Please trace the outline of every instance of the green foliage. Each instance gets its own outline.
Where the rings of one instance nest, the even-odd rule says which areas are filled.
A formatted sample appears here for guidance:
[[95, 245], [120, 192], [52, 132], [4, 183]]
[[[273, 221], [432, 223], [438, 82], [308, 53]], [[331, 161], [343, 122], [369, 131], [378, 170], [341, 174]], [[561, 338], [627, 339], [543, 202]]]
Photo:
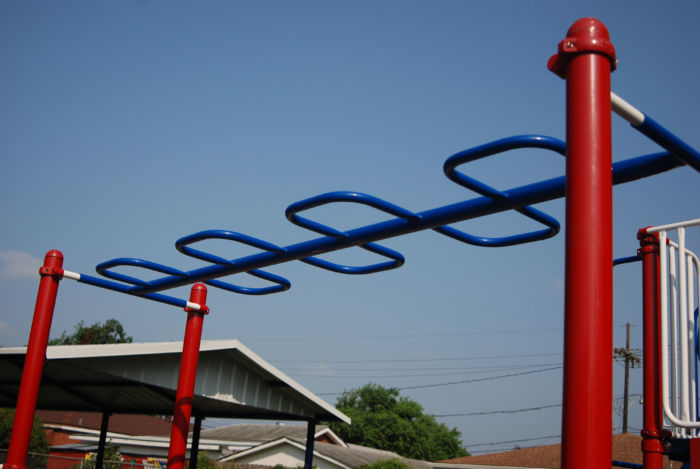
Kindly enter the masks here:
[[398, 459], [391, 459], [389, 460], [382, 460], [360, 466], [360, 469], [412, 469], [409, 465]]
[[[44, 427], [41, 421], [35, 415], [29, 446], [29, 454], [27, 458], [27, 466], [29, 469], [40, 468], [45, 468], [47, 464], [48, 446]], [[15, 413], [14, 409], [0, 409], [0, 448], [7, 449], [9, 446]], [[3, 451], [0, 455], [0, 463], [4, 463], [7, 453]]]
[[197, 459], [197, 466], [196, 464], [197, 469], [214, 469], [216, 466], [215, 462], [207, 456], [207, 454], [203, 452], [198, 452]]
[[[120, 469], [122, 462], [122, 456], [117, 447], [110, 446], [106, 446], [103, 458], [103, 467], [106, 469]], [[97, 456], [95, 453], [91, 453], [86, 457], [85, 461], [78, 465], [74, 466], [75, 468], [88, 469], [95, 469]]]
[[415, 459], [434, 461], [470, 455], [462, 445], [460, 432], [455, 428], [450, 429], [444, 423], [438, 423], [433, 416], [424, 414], [422, 406], [409, 398], [401, 397], [397, 389], [384, 387], [371, 383], [357, 389], [344, 392], [337, 400], [336, 407], [352, 419], [352, 425], [335, 422], [330, 424], [331, 429], [347, 442], [395, 452], [402, 456]]
[[131, 343], [133, 340], [131, 336], [127, 336], [125, 331], [121, 323], [115, 319], [108, 319], [103, 323], [97, 322], [87, 327], [82, 319], [75, 327], [75, 332], [68, 336], [64, 330], [61, 336], [50, 340], [48, 345], [65, 345], [98, 344]]

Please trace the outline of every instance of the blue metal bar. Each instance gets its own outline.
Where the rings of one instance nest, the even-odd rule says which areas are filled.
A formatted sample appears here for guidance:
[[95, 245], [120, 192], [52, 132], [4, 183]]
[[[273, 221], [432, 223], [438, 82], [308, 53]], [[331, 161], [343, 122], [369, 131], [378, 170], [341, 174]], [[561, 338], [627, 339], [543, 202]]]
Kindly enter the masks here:
[[693, 167], [696, 171], [700, 171], [700, 154], [686, 143], [677, 137], [654, 120], [644, 113], [644, 121], [639, 125], [633, 127], [668, 151], [673, 155], [689, 166]]
[[[230, 260], [199, 250], [189, 247], [189, 245], [203, 240], [216, 239], [230, 240], [238, 242], [267, 251], [283, 253], [284, 249], [271, 243], [241, 233], [225, 230], [205, 230], [179, 239], [176, 243], [176, 249], [184, 254], [215, 264], [228, 265], [233, 265], [235, 261]], [[261, 295], [286, 291], [291, 287], [291, 283], [283, 277], [254, 268], [246, 273], [276, 284], [271, 286], [259, 288], [245, 287], [217, 280], [211, 280], [204, 282], [208, 285], [236, 293], [252, 295]]]
[[[211, 279], [295, 260], [299, 260], [325, 253], [354, 246], [361, 246], [371, 242], [427, 229], [432, 229], [456, 222], [518, 208], [563, 197], [565, 193], [565, 176], [555, 178], [503, 191], [497, 199], [484, 196], [414, 214], [409, 218], [402, 216], [397, 218], [315, 239], [281, 248], [283, 252], [274, 252], [268, 251], [236, 259], [225, 265], [221, 264], [204, 267], [186, 272], [186, 276], [174, 275], [150, 281], [147, 286], [137, 285], [130, 288], [130, 294], [142, 295]], [[619, 184], [650, 176], [681, 166], [681, 162], [667, 153], [657, 153], [614, 163], [612, 170], [614, 184]], [[324, 200], [322, 195], [299, 203], [304, 206]], [[336, 197], [332, 192], [327, 198]]]
[[684, 163], [700, 172], [700, 154], [694, 149], [650, 117], [614, 93], [611, 93], [611, 100], [612, 110], [630, 123], [632, 127], [636, 129], [668, 151]]
[[[360, 203], [408, 220], [417, 220], [418, 218], [414, 213], [386, 201], [370, 195], [356, 192], [340, 191], [317, 196], [292, 204], [286, 209], [285, 214], [288, 220], [297, 225], [315, 232], [340, 239], [346, 238], [346, 234], [333, 228], [300, 216], [298, 212], [330, 203], [341, 202]], [[299, 260], [308, 264], [338, 273], [353, 274], [368, 274], [397, 268], [404, 264], [405, 260], [400, 253], [375, 243], [368, 243], [358, 246], [364, 249], [392, 260], [364, 266], [348, 266], [334, 263], [315, 257], [307, 257]]]
[[624, 257], [622, 258], [614, 259], [613, 264], [613, 266], [623, 265], [624, 264], [638, 262], [642, 260], [642, 259], [639, 255], [635, 255], [635, 256]]
[[134, 291], [132, 286], [123, 284], [84, 274], [80, 274], [80, 278], [76, 281], [83, 283], [122, 293], [130, 294], [136, 296], [171, 305], [182, 308], [187, 307], [187, 301], [182, 299], [177, 298], [158, 293], [142, 293]]
[[616, 460], [612, 460], [612, 466], [619, 467], [621, 467], [629, 469], [642, 469], [645, 467], [641, 464], [633, 463], [620, 461]]
[[[448, 158], [443, 167], [445, 175], [451, 180], [482, 195], [495, 199], [501, 199], [505, 197], [504, 193], [462, 173], [456, 170], [457, 166], [489, 156], [516, 149], [529, 148], [538, 148], [551, 150], [565, 157], [566, 152], [565, 143], [560, 140], [550, 137], [535, 135], [522, 135], [503, 139], [460, 152]], [[434, 227], [435, 231], [468, 244], [487, 247], [500, 247], [509, 246], [546, 239], [555, 236], [560, 230], [560, 224], [556, 219], [530, 206], [523, 206], [514, 210], [526, 216], [541, 223], [548, 228], [504, 237], [486, 237], [472, 235], [448, 226]]]

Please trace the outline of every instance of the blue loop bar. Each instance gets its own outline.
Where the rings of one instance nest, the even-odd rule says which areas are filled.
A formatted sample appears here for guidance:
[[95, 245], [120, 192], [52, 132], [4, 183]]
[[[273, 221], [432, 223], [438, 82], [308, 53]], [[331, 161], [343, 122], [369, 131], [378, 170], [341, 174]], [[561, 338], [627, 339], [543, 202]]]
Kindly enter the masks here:
[[[405, 262], [400, 253], [374, 243], [379, 240], [430, 229], [472, 244], [491, 246], [516, 244], [528, 242], [555, 235], [559, 224], [549, 216], [528, 206], [565, 197], [565, 175], [501, 191], [499, 191], [454, 170], [458, 165], [493, 154], [517, 148], [544, 148], [564, 154], [564, 142], [548, 137], [538, 136], [519, 136], [497, 141], [459, 153], [445, 161], [445, 171], [449, 178], [483, 195], [475, 198], [415, 213], [372, 196], [353, 192], [335, 192], [321, 195], [290, 205], [286, 212], [287, 218], [298, 225], [324, 235], [323, 237], [282, 247], [235, 232], [220, 230], [205, 231], [181, 238], [175, 245], [181, 252], [212, 264], [186, 272], [140, 259], [120, 258], [97, 265], [97, 271], [105, 276], [126, 283], [121, 283], [80, 274], [80, 282], [185, 308], [188, 301], [157, 293], [164, 290], [201, 282], [233, 292], [255, 295], [287, 290], [291, 285], [288, 280], [258, 269], [294, 260], [300, 260], [315, 266], [342, 273], [373, 273], [397, 267]], [[361, 202], [397, 217], [343, 232], [299, 216], [297, 212], [332, 202]], [[447, 225], [501, 212], [516, 210], [548, 226], [547, 230], [501, 238], [490, 238], [468, 235]], [[686, 162], [674, 151], [645, 155], [612, 164], [612, 183], [617, 185], [662, 173], [681, 166]], [[213, 238], [231, 239], [263, 250], [259, 253], [231, 260], [189, 247], [192, 243]], [[360, 267], [345, 266], [322, 260], [312, 256], [357, 246], [390, 259], [386, 262]], [[218, 278], [237, 273], [246, 273], [277, 284], [273, 286], [259, 289], [242, 287], [222, 282]], [[110, 271], [119, 265], [145, 268], [169, 275], [148, 281]]]
[[[263, 250], [279, 253], [284, 253], [284, 249], [269, 242], [240, 233], [226, 230], [206, 230], [177, 239], [175, 245], [177, 250], [186, 255], [215, 264], [226, 264], [231, 265], [235, 264], [235, 260], [230, 260], [199, 250], [190, 247], [189, 245], [200, 241], [212, 239], [221, 239], [235, 241]], [[291, 283], [285, 278], [274, 274], [257, 269], [253, 269], [246, 273], [276, 284], [271, 286], [258, 288], [241, 286], [217, 280], [209, 280], [204, 282], [214, 287], [237, 293], [251, 295], [262, 295], [286, 291], [291, 287]]]
[[318, 195], [292, 204], [285, 210], [286, 218], [293, 223], [302, 227], [321, 234], [340, 238], [346, 236], [346, 234], [327, 226], [300, 216], [299, 217], [298, 212], [306, 210], [331, 203], [340, 202], [360, 203], [401, 218], [412, 220], [419, 219], [419, 216], [412, 212], [401, 207], [371, 195], [357, 192], [345, 191], [338, 191]]
[[391, 259], [390, 261], [364, 266], [347, 266], [338, 264], [315, 257], [308, 257], [300, 259], [301, 261], [314, 266], [338, 273], [349, 274], [369, 274], [389, 270], [400, 267], [405, 263], [405, 259], [403, 255], [396, 251], [374, 243], [367, 243], [359, 247]]
[[[498, 140], [460, 152], [447, 159], [443, 166], [446, 176], [453, 181], [484, 196], [497, 200], [504, 200], [507, 195], [484, 183], [468, 176], [456, 170], [459, 165], [496, 154], [516, 149], [529, 148], [538, 148], [550, 150], [565, 156], [565, 143], [560, 140], [545, 136], [537, 135], [521, 135]], [[516, 245], [545, 239], [555, 236], [560, 230], [560, 224], [556, 219], [545, 213], [530, 206], [525, 205], [514, 210], [546, 226], [545, 229], [502, 237], [487, 237], [473, 235], [448, 226], [433, 228], [437, 232], [468, 244], [486, 247], [500, 247]]]
[[221, 239], [234, 241], [254, 247], [263, 250], [282, 253], [284, 250], [278, 246], [260, 239], [249, 236], [241, 233], [225, 230], [207, 230], [185, 236], [177, 240], [175, 244], [177, 250], [184, 254], [209, 262], [217, 264], [228, 264], [233, 262], [233, 261], [202, 251], [189, 247], [189, 245], [200, 241], [212, 239]]
[[[399, 206], [371, 195], [357, 192], [345, 191], [338, 191], [323, 194], [291, 204], [286, 210], [285, 214], [288, 220], [297, 225], [315, 232], [340, 239], [347, 238], [348, 234], [328, 226], [298, 215], [298, 212], [331, 203], [341, 202], [360, 203], [407, 220], [417, 220], [421, 217]], [[375, 243], [365, 243], [358, 246], [364, 249], [390, 259], [390, 261], [364, 266], [348, 266], [335, 263], [314, 257], [307, 257], [299, 260], [311, 265], [338, 273], [351, 274], [364, 274], [375, 273], [401, 267], [405, 262], [405, 258], [398, 252]]]
[[115, 267], [124, 266], [128, 266], [142, 268], [153, 271], [175, 276], [187, 277], [186, 273], [177, 269], [164, 265], [141, 259], [133, 258], [117, 258], [102, 263], [96, 266], [96, 270], [99, 274], [112, 279], [133, 285], [151, 287], [151, 282], [142, 280], [134, 277], [122, 274], [108, 270]]
[[254, 269], [247, 272], [249, 274], [276, 284], [271, 286], [258, 288], [250, 287], [244, 287], [214, 279], [204, 281], [208, 285], [235, 293], [250, 295], [262, 295], [276, 293], [288, 290], [291, 286], [291, 284], [286, 278], [258, 269]]

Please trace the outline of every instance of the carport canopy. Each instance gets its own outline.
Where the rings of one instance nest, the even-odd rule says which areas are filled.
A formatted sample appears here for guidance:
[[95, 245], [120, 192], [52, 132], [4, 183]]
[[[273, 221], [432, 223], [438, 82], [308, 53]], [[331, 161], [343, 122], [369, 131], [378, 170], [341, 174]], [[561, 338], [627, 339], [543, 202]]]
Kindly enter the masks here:
[[[95, 411], [103, 413], [169, 415], [173, 412], [178, 382], [182, 342], [152, 343], [58, 346], [48, 347], [37, 404], [37, 409], [83, 411]], [[192, 415], [201, 418], [207, 417], [253, 419], [351, 422], [348, 417], [265, 361], [237, 340], [201, 341], [192, 409]], [[16, 348], [0, 348], [0, 406], [15, 408], [26, 351], [26, 347]]]

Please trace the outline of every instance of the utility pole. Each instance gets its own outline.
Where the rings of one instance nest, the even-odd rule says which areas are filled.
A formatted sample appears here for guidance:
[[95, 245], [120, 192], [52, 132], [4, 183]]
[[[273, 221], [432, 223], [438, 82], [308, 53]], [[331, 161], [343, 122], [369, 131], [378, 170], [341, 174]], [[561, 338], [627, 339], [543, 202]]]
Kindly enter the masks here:
[[630, 331], [631, 325], [628, 321], [626, 324], [626, 347], [624, 348], [619, 347], [614, 349], [614, 359], [624, 359], [625, 363], [624, 399], [623, 406], [623, 415], [622, 432], [627, 434], [628, 428], [629, 391], [629, 372], [630, 366], [640, 366], [641, 362], [640, 358], [630, 350]]

